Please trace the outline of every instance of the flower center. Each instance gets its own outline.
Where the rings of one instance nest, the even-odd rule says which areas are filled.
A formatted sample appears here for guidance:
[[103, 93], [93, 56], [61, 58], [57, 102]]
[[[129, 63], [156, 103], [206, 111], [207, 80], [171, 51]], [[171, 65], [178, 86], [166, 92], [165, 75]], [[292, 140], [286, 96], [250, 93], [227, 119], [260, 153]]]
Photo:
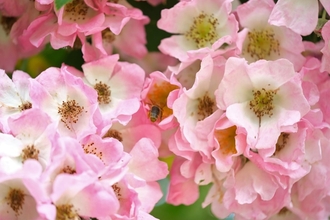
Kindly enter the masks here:
[[185, 33], [185, 37], [190, 41], [193, 41], [197, 47], [197, 48], [201, 48], [205, 47], [210, 46], [219, 38], [217, 31], [217, 27], [219, 24], [219, 22], [217, 18], [215, 18], [213, 14], [210, 15], [203, 12], [200, 15], [194, 18], [193, 23], [189, 30]]
[[85, 153], [88, 154], [93, 154], [99, 158], [100, 160], [104, 162], [103, 159], [103, 152], [99, 150], [95, 145], [94, 147], [95, 143], [93, 142], [91, 143], [90, 143], [86, 145], [84, 145], [82, 146]]
[[174, 90], [179, 88], [178, 86], [170, 84], [169, 82], [164, 81], [160, 83], [155, 83], [150, 89], [147, 95], [147, 99], [152, 103], [147, 103], [151, 105], [151, 108], [149, 112], [149, 117], [151, 121], [154, 119], [150, 118], [150, 116], [154, 117], [157, 116], [155, 120], [155, 122], [160, 115], [164, 118], [165, 118], [173, 114], [173, 113], [172, 109], [168, 108], [167, 105], [167, 99], [170, 92]]
[[98, 100], [99, 104], [109, 104], [111, 101], [111, 91], [109, 86], [101, 82], [99, 82], [95, 84], [94, 88], [97, 92], [98, 96]]
[[74, 174], [76, 173], [76, 170], [70, 166], [68, 165], [66, 165], [66, 167], [65, 165], [61, 171], [61, 173]]
[[253, 94], [253, 100], [251, 100], [249, 104], [250, 108], [260, 120], [264, 115], [268, 115], [270, 117], [273, 115], [274, 103], [273, 104], [274, 98], [278, 90], [267, 90], [263, 88], [260, 90], [252, 90]]
[[21, 112], [25, 110], [30, 109], [32, 108], [32, 104], [29, 102], [24, 102], [26, 103], [22, 103], [22, 105], [18, 106], [18, 107]]
[[86, 4], [84, 0], [73, 0], [73, 1], [65, 5], [63, 16], [63, 19], [73, 22], [81, 22], [85, 20], [86, 19], [89, 8]]
[[228, 155], [235, 154], [237, 153], [235, 141], [236, 131], [237, 127], [235, 126], [233, 126], [228, 128], [220, 130], [216, 130], [214, 133], [214, 135], [216, 138], [220, 146], [220, 150], [223, 155]]
[[259, 31], [255, 30], [251, 32], [248, 33], [246, 46], [245, 46], [243, 50], [243, 54], [248, 53], [256, 62], [256, 60], [265, 59], [269, 58], [272, 54], [277, 54], [278, 56], [280, 55], [279, 42], [276, 38], [273, 30], [271, 29], [266, 29]]
[[115, 193], [118, 200], [121, 200], [122, 196], [121, 191], [121, 189], [118, 185], [118, 183], [116, 183], [112, 185], [112, 187]]
[[105, 135], [102, 137], [104, 138], [108, 137], [117, 139], [118, 141], [122, 142], [123, 140], [122, 134], [118, 131], [114, 129], [109, 129]]
[[17, 20], [17, 18], [15, 17], [9, 17], [1, 16], [1, 22], [0, 20], [3, 29], [5, 32], [7, 36], [8, 36], [10, 32], [12, 27]]
[[207, 91], [204, 96], [202, 98], [198, 98], [198, 113], [197, 111], [198, 119], [199, 121], [203, 120], [207, 117], [211, 115], [214, 111], [215, 105], [215, 101], [209, 97]]
[[111, 32], [109, 28], [106, 29], [101, 32], [102, 34], [102, 39], [103, 43], [107, 44], [111, 44], [114, 40], [115, 42], [116, 35]]
[[60, 205], [56, 206], [56, 220], [73, 220], [77, 219], [78, 215], [76, 210], [74, 210], [74, 208], [72, 204], [63, 204], [65, 205]]
[[66, 102], [63, 101], [61, 106], [59, 107], [58, 108], [58, 114], [60, 114], [61, 118], [61, 120], [69, 130], [71, 130], [71, 126], [70, 128], [71, 123], [77, 123], [80, 115], [81, 115], [84, 109], [84, 107], [79, 106], [77, 102], [74, 100], [70, 100]]
[[21, 154], [22, 158], [23, 162], [24, 162], [28, 159], [33, 159], [38, 160], [38, 156], [40, 152], [39, 150], [34, 147], [34, 145], [30, 146], [28, 146], [22, 150], [22, 156]]
[[20, 189], [10, 189], [9, 192], [5, 198], [7, 205], [9, 205], [15, 213], [16, 217], [17, 216], [23, 213], [22, 212], [22, 211], [25, 200], [25, 196], [23, 191]]
[[277, 141], [276, 145], [276, 149], [274, 153], [274, 155], [275, 155], [281, 151], [286, 145], [288, 143], [290, 134], [282, 132]]

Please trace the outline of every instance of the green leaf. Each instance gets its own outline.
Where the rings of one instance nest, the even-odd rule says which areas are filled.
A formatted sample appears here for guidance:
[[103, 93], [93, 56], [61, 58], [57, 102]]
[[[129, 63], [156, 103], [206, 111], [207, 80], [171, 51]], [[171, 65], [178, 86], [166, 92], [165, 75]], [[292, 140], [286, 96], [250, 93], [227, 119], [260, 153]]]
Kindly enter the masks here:
[[58, 10], [66, 4], [71, 2], [73, 0], [55, 0], [55, 4], [56, 10]]

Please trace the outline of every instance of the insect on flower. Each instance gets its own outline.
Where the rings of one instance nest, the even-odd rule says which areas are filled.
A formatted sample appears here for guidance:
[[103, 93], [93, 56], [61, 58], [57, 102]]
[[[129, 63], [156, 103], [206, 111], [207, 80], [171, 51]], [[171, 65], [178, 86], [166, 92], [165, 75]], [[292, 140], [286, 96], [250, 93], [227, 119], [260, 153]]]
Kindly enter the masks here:
[[162, 117], [162, 108], [160, 106], [156, 105], [152, 105], [150, 110], [148, 114], [149, 118], [151, 122], [156, 122], [158, 119], [158, 117], [161, 121]]

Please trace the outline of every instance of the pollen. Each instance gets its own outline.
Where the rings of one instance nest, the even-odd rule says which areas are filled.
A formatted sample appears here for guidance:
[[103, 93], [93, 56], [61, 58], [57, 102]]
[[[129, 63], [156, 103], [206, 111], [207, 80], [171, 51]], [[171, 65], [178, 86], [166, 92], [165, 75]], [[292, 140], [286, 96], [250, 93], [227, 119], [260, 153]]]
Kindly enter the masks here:
[[206, 92], [204, 96], [201, 98], [200, 96], [197, 100], [198, 102], [197, 111], [198, 119], [199, 121], [203, 120], [207, 117], [211, 115], [214, 111], [215, 106], [215, 102], [214, 99], [210, 98], [207, 92]]
[[95, 84], [94, 88], [97, 92], [98, 96], [98, 100], [99, 104], [109, 104], [111, 101], [111, 91], [109, 86], [101, 82], [99, 82]]
[[249, 103], [250, 108], [259, 119], [261, 119], [263, 116], [268, 115], [270, 118], [273, 114], [273, 111], [275, 107], [274, 104], [274, 99], [276, 94], [278, 90], [267, 90], [263, 88], [259, 90], [252, 90], [253, 96], [253, 101], [252, 99]]
[[11, 207], [11, 208], [15, 213], [16, 217], [22, 214], [23, 207], [25, 200], [25, 195], [23, 191], [24, 190], [19, 189], [15, 189], [11, 188], [8, 193], [6, 197], [5, 198], [6, 204]]
[[70, 100], [66, 102], [63, 101], [61, 106], [59, 107], [58, 108], [58, 114], [60, 114], [61, 118], [61, 120], [70, 131], [71, 129], [71, 127], [70, 127], [72, 123], [77, 123], [81, 114], [83, 113], [84, 109], [84, 107], [82, 107], [74, 100]]
[[1, 22], [0, 20], [3, 30], [5, 31], [6, 35], [8, 35], [9, 36], [11, 29], [14, 24], [17, 20], [17, 18], [13, 17], [9, 17], [1, 16]]
[[85, 153], [88, 154], [93, 154], [99, 158], [100, 160], [104, 162], [103, 159], [103, 152], [101, 151], [96, 147], [94, 142], [90, 143], [86, 145], [84, 145], [82, 146]]
[[73, 174], [77, 173], [76, 172], [75, 168], [70, 167], [72, 166], [67, 165], [63, 167], [60, 173]]
[[114, 138], [121, 142], [123, 141], [123, 138], [121, 132], [118, 131], [114, 129], [109, 129], [105, 135], [104, 134], [103, 138], [109, 137], [110, 138]]
[[77, 217], [79, 217], [76, 210], [74, 208], [72, 204], [62, 204], [64, 205], [60, 205], [56, 206], [56, 220], [71, 220], [80, 219]]
[[233, 126], [228, 128], [220, 130], [216, 130], [214, 133], [214, 135], [218, 142], [220, 146], [220, 150], [223, 155], [230, 155], [235, 154], [237, 153], [235, 139], [237, 126]]
[[162, 82], [153, 84], [153, 85], [150, 89], [147, 95], [147, 99], [152, 103], [148, 103], [152, 106], [157, 106], [161, 112], [162, 118], [165, 118], [173, 114], [173, 113], [172, 109], [168, 108], [167, 105], [167, 99], [170, 92], [174, 90], [180, 88], [177, 86], [169, 83], [169, 82], [164, 81]]
[[103, 43], [108, 44], [110, 44], [114, 42], [116, 38], [116, 35], [112, 32], [111, 31], [108, 27], [107, 29], [103, 30], [102, 33], [102, 39]]
[[247, 53], [251, 56], [254, 61], [256, 61], [262, 59], [268, 59], [273, 55], [280, 56], [280, 44], [278, 40], [275, 36], [275, 34], [273, 30], [269, 29], [265, 29], [263, 30], [259, 30], [261, 31], [254, 30], [248, 33], [247, 38], [246, 45], [243, 50], [243, 55]]
[[207, 47], [212, 45], [215, 41], [219, 39], [218, 31], [217, 30], [217, 26], [219, 26], [219, 22], [217, 18], [215, 18], [213, 14], [210, 15], [203, 12], [197, 16], [193, 19], [193, 23], [189, 30], [185, 34], [186, 39], [195, 43], [196, 47], [199, 48]]
[[32, 108], [32, 104], [29, 102], [25, 102], [20, 105], [18, 107], [21, 112], [25, 110], [30, 109]]
[[82, 22], [86, 19], [89, 8], [87, 4], [86, 4], [84, 0], [73, 0], [73, 1], [65, 5], [63, 17], [64, 18], [69, 21], [78, 23]]
[[112, 187], [115, 193], [118, 200], [121, 200], [122, 198], [121, 188], [119, 187], [118, 183], [116, 183], [112, 185]]
[[281, 151], [283, 149], [284, 149], [287, 144], [289, 140], [290, 134], [282, 132], [277, 141], [276, 145], [276, 149], [274, 153], [274, 155], [275, 155]]
[[38, 160], [38, 158], [40, 151], [34, 147], [34, 145], [30, 146], [28, 146], [22, 150], [22, 155], [21, 153], [22, 161], [24, 162], [28, 159], [33, 159]]

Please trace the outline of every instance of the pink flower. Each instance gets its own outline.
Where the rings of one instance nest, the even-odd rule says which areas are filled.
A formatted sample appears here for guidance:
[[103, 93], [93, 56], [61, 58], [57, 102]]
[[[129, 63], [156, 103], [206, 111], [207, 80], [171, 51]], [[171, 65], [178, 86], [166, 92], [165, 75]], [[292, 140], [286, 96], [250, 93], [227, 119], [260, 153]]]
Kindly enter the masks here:
[[[272, 25], [281, 26], [285, 26], [291, 29], [297, 33], [301, 35], [309, 35], [316, 27], [318, 20], [319, 6], [319, 2], [316, 0], [279, 0], [276, 4], [270, 16], [269, 21]], [[330, 11], [330, 2], [326, 0], [319, 0], [325, 9], [329, 13]]]
[[9, 6], [7, 0], [4, 7], [11, 6], [14, 14], [17, 12], [17, 17], [12, 17], [12, 15], [6, 15], [2, 14], [0, 18], [1, 22], [0, 28], [1, 32], [0, 37], [0, 68], [4, 69], [7, 71], [13, 71], [15, 67], [17, 61], [22, 58], [26, 58], [39, 52], [44, 48], [42, 47], [38, 48], [30, 43], [27, 39], [22, 38], [23, 33], [28, 26], [38, 15], [38, 11], [34, 7], [34, 2], [20, 1], [22, 4], [9, 3]]
[[207, 56], [202, 61], [200, 69], [196, 75], [196, 80], [191, 88], [187, 90], [184, 88], [182, 94], [173, 102], [173, 113], [180, 125], [184, 137], [191, 145], [192, 150], [201, 152], [209, 158], [211, 151], [212, 147], [208, 146], [207, 134], [211, 133], [217, 120], [223, 112], [217, 108], [216, 102], [215, 93], [222, 79], [224, 71], [224, 59], [220, 57], [216, 59], [211, 58], [211, 56]]
[[143, 91], [141, 93], [141, 97], [144, 101], [144, 106], [147, 111], [147, 115], [151, 122], [159, 124], [157, 125], [164, 130], [175, 127], [177, 124], [174, 120], [172, 107], [173, 103], [177, 97], [180, 92], [180, 84], [174, 79], [169, 80], [163, 73], [157, 71], [150, 74], [148, 79], [146, 79]]
[[[149, 21], [146, 17], [142, 17], [138, 19], [140, 20], [130, 19], [125, 25], [122, 29], [120, 33], [114, 34], [110, 29], [106, 29], [101, 32], [98, 32], [92, 35], [92, 46], [85, 40], [80, 39], [83, 43], [82, 49], [84, 60], [88, 62], [102, 58], [112, 54], [114, 50], [122, 54], [127, 56], [128, 55], [140, 59], [147, 54], [146, 41], [144, 26]], [[130, 34], [134, 31], [134, 35]]]
[[69, 217], [73, 219], [80, 217], [89, 217], [104, 218], [116, 212], [119, 208], [119, 204], [114, 192], [111, 188], [105, 188], [101, 183], [97, 181], [97, 177], [89, 174], [86, 171], [85, 173], [74, 175], [63, 174], [57, 176], [54, 182], [52, 194], [50, 196], [52, 204], [46, 205], [39, 209], [47, 216], [48, 214], [48, 219], [55, 220], [55, 219]]
[[275, 151], [274, 147], [281, 132], [286, 127], [296, 123], [309, 111], [310, 107], [302, 92], [301, 81], [296, 74], [291, 63], [283, 58], [276, 61], [269, 61], [261, 60], [248, 65], [244, 59], [233, 58], [229, 58], [226, 64], [224, 77], [219, 86], [217, 93], [217, 102], [220, 109], [226, 110], [226, 114], [229, 120], [233, 122], [236, 126], [245, 128], [247, 135], [247, 143], [254, 150], [264, 150], [263, 155], [272, 155]]
[[300, 69], [304, 61], [304, 57], [300, 54], [304, 51], [304, 47], [301, 36], [295, 33], [287, 27], [281, 27], [275, 26], [267, 22], [274, 6], [273, 1], [265, 0], [251, 0], [246, 3], [239, 6], [238, 5], [237, 12], [243, 30], [238, 35], [238, 39], [237, 46], [241, 52], [240, 56], [245, 58], [250, 63], [261, 59], [272, 60], [283, 58], [287, 59], [293, 63], [296, 71]]
[[287, 208], [301, 218], [307, 217], [311, 219], [326, 219], [330, 214], [329, 199], [329, 191], [330, 189], [328, 184], [329, 180], [329, 166], [330, 168], [329, 160], [323, 155], [327, 155], [329, 152], [328, 144], [329, 146], [329, 141], [320, 130], [313, 130], [309, 132], [308, 137], [306, 149], [306, 158], [311, 165], [311, 169], [309, 173], [304, 177], [294, 184], [292, 188], [291, 197], [292, 203]]
[[139, 198], [141, 202], [141, 209], [146, 212], [150, 212], [158, 201], [161, 199], [162, 195], [159, 184], [156, 181], [163, 179], [167, 176], [168, 172], [167, 163], [163, 162], [158, 159], [158, 149], [154, 145], [152, 141], [146, 138], [142, 138], [136, 143], [134, 147], [130, 152], [130, 154], [132, 157], [128, 165], [129, 169], [129, 173], [133, 174], [137, 180], [144, 180], [146, 183], [146, 185], [142, 187], [137, 187], [135, 188], [138, 194]]
[[326, 72], [330, 73], [330, 52], [329, 48], [330, 40], [330, 21], [329, 21], [323, 26], [322, 31], [322, 35], [324, 42], [325, 43], [323, 49], [322, 47], [321, 51], [323, 54], [322, 58], [322, 62], [321, 71], [328, 71]]
[[214, 51], [220, 49], [223, 44], [231, 44], [235, 41], [238, 28], [237, 22], [234, 15], [230, 14], [231, 10], [231, 1], [229, 0], [209, 1], [194, 0], [190, 1], [182, 1], [178, 3], [171, 9], [162, 9], [161, 18], [156, 25], [161, 29], [174, 34], [179, 34], [169, 38], [163, 39], [159, 47], [160, 51], [179, 59], [181, 61], [192, 60], [201, 58]]
[[28, 218], [33, 219], [41, 219], [37, 209], [39, 205], [47, 199], [39, 180], [42, 168], [37, 162], [31, 160], [26, 162], [23, 166], [21, 170], [15, 173], [8, 175], [1, 174], [0, 181], [0, 200], [2, 204], [0, 207], [0, 219], [12, 219], [23, 220]]
[[178, 157], [176, 157], [172, 165], [171, 171], [170, 173], [171, 179], [169, 189], [169, 193], [167, 198], [166, 201], [171, 204], [176, 205], [184, 204], [185, 205], [190, 205], [194, 203], [198, 199], [199, 195], [199, 190], [198, 185], [197, 185], [192, 177], [188, 178], [185, 177], [181, 174], [180, 169], [181, 165], [186, 161], [182, 158]]
[[98, 95], [97, 99], [99, 108], [102, 115], [104, 124], [108, 124], [113, 119], [118, 119], [121, 123], [126, 123], [131, 119], [131, 115], [138, 111], [140, 104], [140, 94], [144, 81], [145, 74], [142, 68], [137, 65], [124, 62], [118, 62], [119, 56], [117, 55], [112, 55], [99, 60], [84, 64], [82, 67], [84, 74], [86, 83], [96, 91]]
[[95, 90], [84, 84], [80, 78], [76, 77], [70, 72], [70, 68], [64, 65], [61, 69], [55, 68], [50, 68], [41, 73], [32, 84], [30, 95], [36, 108], [40, 108], [49, 115], [52, 120], [57, 126], [58, 131], [62, 135], [75, 137], [79, 140], [86, 136], [95, 132], [97, 127], [94, 124], [94, 114], [97, 109], [97, 94]]
[[0, 134], [0, 144], [1, 148], [0, 153], [1, 157], [0, 162], [1, 169], [5, 172], [12, 172], [20, 169], [26, 161], [30, 159], [37, 160], [41, 165], [44, 170], [51, 162], [51, 156], [53, 149], [52, 140], [55, 134], [55, 127], [50, 124], [51, 122], [50, 118], [43, 112], [38, 109], [32, 109], [24, 112], [19, 118], [13, 119], [9, 119], [8, 125], [10, 129], [10, 134]]
[[142, 138], [146, 138], [150, 139], [157, 148], [158, 149], [161, 143], [161, 133], [160, 129], [149, 121], [145, 114], [144, 109], [140, 107], [139, 111], [132, 115], [132, 119], [128, 123], [124, 125], [117, 120], [113, 120], [111, 124], [104, 126], [101, 130], [101, 136], [104, 138], [116, 139], [121, 142], [124, 148], [124, 151], [128, 153], [132, 150], [135, 144]]
[[1, 102], [0, 111], [1, 116], [0, 121], [2, 125], [2, 131], [5, 132], [9, 131], [8, 124], [8, 117], [16, 117], [20, 115], [24, 111], [28, 109], [32, 108], [31, 99], [29, 93], [30, 87], [30, 83], [29, 79], [31, 78], [28, 74], [21, 71], [14, 71], [13, 75], [11, 80], [3, 70], [0, 70], [0, 104]]

